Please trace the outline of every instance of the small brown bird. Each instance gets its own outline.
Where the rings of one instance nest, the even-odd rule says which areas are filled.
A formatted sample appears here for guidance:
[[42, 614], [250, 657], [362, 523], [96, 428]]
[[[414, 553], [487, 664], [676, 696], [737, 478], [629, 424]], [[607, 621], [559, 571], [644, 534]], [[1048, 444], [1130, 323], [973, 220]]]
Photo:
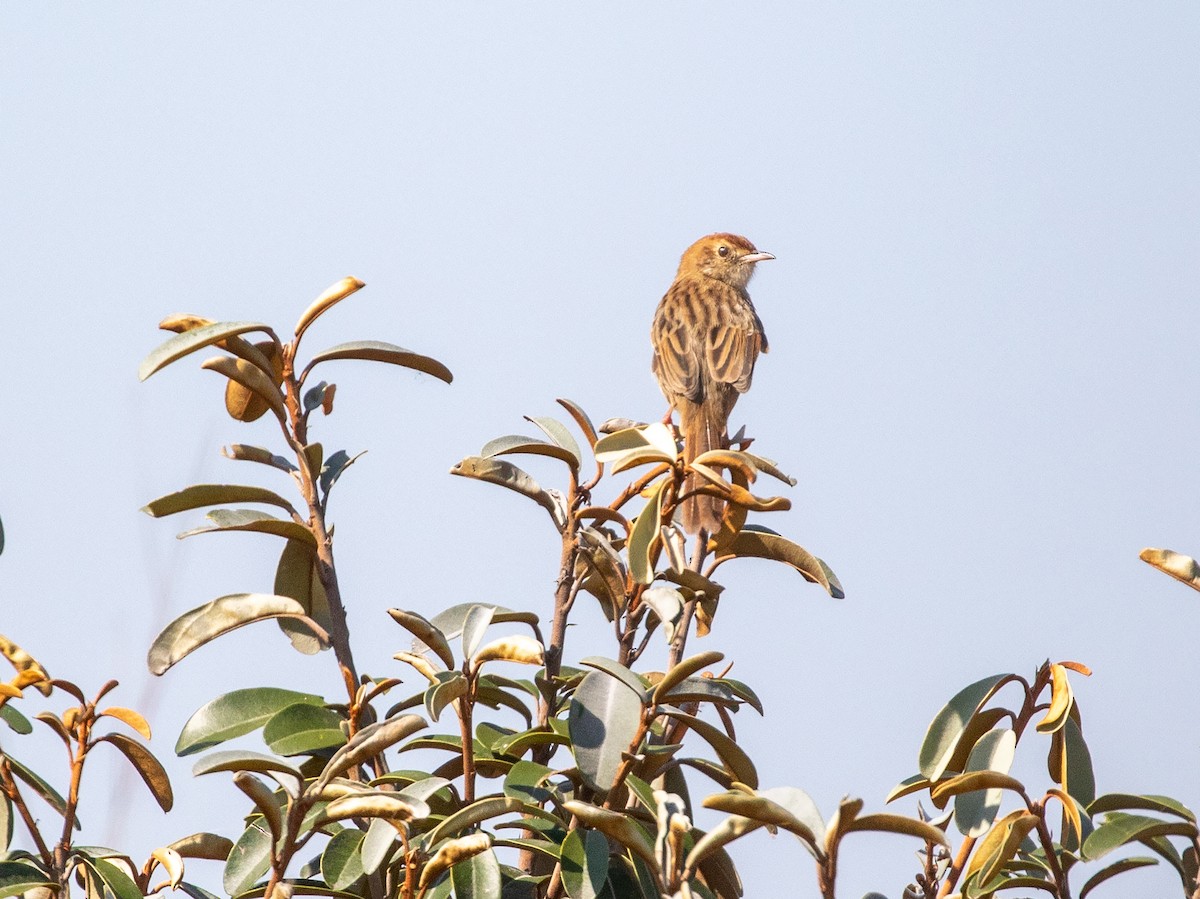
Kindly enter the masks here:
[[[758, 262], [776, 258], [768, 253], [759, 252], [747, 238], [727, 233], [715, 233], [699, 239], [683, 254], [676, 278], [657, 307], [650, 334], [654, 353], [652, 369], [672, 409], [679, 409], [684, 443], [684, 457], [687, 462], [712, 449], [727, 447], [727, 422], [739, 395], [749, 390], [758, 353], [769, 351], [766, 335], [746, 288]], [[713, 497], [695, 496], [682, 503], [682, 523], [687, 531], [715, 533], [719, 529], [724, 504]], [[684, 487], [685, 493], [697, 486], [694, 476]]]

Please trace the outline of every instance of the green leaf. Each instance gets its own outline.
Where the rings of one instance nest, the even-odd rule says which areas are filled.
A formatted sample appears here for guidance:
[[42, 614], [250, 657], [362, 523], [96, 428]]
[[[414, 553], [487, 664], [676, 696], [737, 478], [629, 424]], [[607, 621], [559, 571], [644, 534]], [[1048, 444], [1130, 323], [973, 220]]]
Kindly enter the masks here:
[[164, 812], [169, 812], [173, 805], [173, 792], [167, 773], [157, 758], [142, 744], [123, 734], [111, 733], [100, 738], [99, 742], [107, 742], [114, 746], [124, 755], [137, 771]]
[[321, 856], [320, 869], [324, 881], [335, 889], [346, 890], [365, 875], [361, 852], [365, 832], [348, 827], [333, 836]]
[[574, 460], [571, 467], [577, 470], [582, 461], [582, 454], [578, 444], [565, 425], [551, 417], [526, 416], [526, 420], [534, 424], [548, 436], [550, 440], [570, 453]]
[[343, 450], [337, 450], [326, 459], [322, 467], [319, 480], [322, 492], [327, 496], [334, 485], [343, 473], [347, 469], [365, 454], [365, 450], [351, 457]]
[[270, 718], [283, 709], [299, 703], [315, 706], [323, 705], [322, 697], [316, 695], [272, 687], [261, 687], [233, 691], [210, 701], [194, 713], [185, 724], [175, 746], [176, 755], [184, 756], [205, 750], [233, 738], [252, 732], [265, 725]]
[[488, 849], [456, 864], [450, 870], [456, 899], [501, 899], [502, 878], [499, 862], [493, 850]]
[[139, 366], [138, 377], [143, 381], [162, 368], [195, 351], [217, 343], [229, 337], [253, 331], [261, 331], [275, 338], [274, 332], [266, 324], [247, 322], [215, 322], [215, 323], [179, 333], [166, 341], [148, 355]]
[[451, 474], [478, 479], [505, 487], [531, 499], [542, 506], [549, 514], [560, 532], [565, 526], [565, 512], [562, 503], [538, 485], [536, 481], [522, 469], [503, 460], [478, 456], [471, 456], [465, 458], [451, 469]]
[[[332, 897], [332, 899], [363, 899], [359, 894], [347, 891], [335, 890], [320, 880], [286, 878], [281, 882], [293, 896], [311, 896]], [[265, 894], [266, 882], [262, 882], [257, 886], [237, 895], [232, 899], [261, 899]], [[425, 899], [433, 899], [430, 895]]]
[[39, 888], [52, 888], [56, 886], [56, 882], [31, 864], [27, 864], [16, 861], [0, 861], [0, 899], [21, 894], [25, 892]]
[[[317, 556], [313, 545], [297, 540], [287, 540], [277, 565], [273, 590], [274, 594], [294, 599], [302, 605], [309, 617], [327, 632], [331, 631], [332, 621], [327, 595], [319, 576]], [[286, 634], [297, 651], [307, 655], [314, 655], [329, 647], [313, 634], [305, 625], [290, 618], [278, 618], [277, 622], [281, 630]]]
[[570, 700], [568, 722], [572, 750], [581, 774], [591, 788], [605, 795], [613, 784], [625, 752], [637, 749], [631, 745], [639, 732], [643, 708], [640, 700], [626, 685], [605, 672], [593, 671], [585, 675]]
[[179, 491], [161, 497], [147, 504], [142, 510], [151, 516], [157, 518], [211, 505], [231, 503], [258, 502], [274, 505], [293, 513], [294, 509], [288, 501], [274, 492], [260, 487], [241, 485], [204, 484], [191, 486]]
[[1135, 809], [1155, 811], [1178, 816], [1196, 824], [1196, 816], [1192, 811], [1177, 800], [1166, 796], [1148, 794], [1142, 795], [1111, 793], [1099, 797], [1087, 806], [1087, 814], [1094, 815], [1124, 809]]
[[1087, 807], [1096, 797], [1095, 777], [1089, 751], [1078, 723], [1074, 718], [1069, 718], [1061, 731], [1063, 736], [1065, 761], [1062, 787], [1081, 805]]
[[468, 611], [462, 626], [462, 646], [464, 658], [469, 659], [473, 657], [486, 630], [490, 625], [494, 616], [494, 608], [486, 605], [474, 605]]
[[1181, 877], [1181, 881], [1186, 890], [1193, 890], [1197, 882], [1197, 874], [1196, 851], [1193, 839], [1193, 845], [1189, 845], [1182, 856], [1166, 836], [1153, 836], [1140, 841], [1148, 848], [1167, 861]]
[[728, 547], [720, 549], [716, 564], [721, 564], [733, 558], [762, 558], [784, 563], [792, 567], [810, 582], [822, 586], [833, 598], [841, 599], [846, 596], [837, 580], [824, 562], [803, 548], [767, 528], [746, 524]]
[[545, 456], [556, 459], [565, 463], [574, 470], [578, 469], [579, 461], [577, 455], [555, 443], [545, 441], [538, 438], [519, 435], [508, 435], [490, 440], [480, 451], [481, 456], [487, 458], [508, 454], [529, 454]]
[[234, 531], [241, 531], [271, 534], [293, 540], [298, 540], [315, 547], [315, 539], [307, 527], [293, 521], [281, 519], [261, 511], [246, 509], [215, 509], [206, 515], [211, 524], [185, 531], [177, 536], [181, 539], [203, 533]]
[[32, 732], [32, 724], [23, 714], [9, 704], [0, 706], [0, 717], [14, 732], [24, 735]]
[[213, 753], [196, 761], [193, 766], [193, 776], [200, 776], [208, 773], [247, 771], [270, 774], [276, 772], [286, 774], [302, 782], [303, 776], [299, 769], [280, 759], [261, 753], [244, 750], [229, 750]]
[[1104, 821], [1084, 840], [1083, 857], [1089, 861], [1097, 859], [1120, 846], [1161, 836], [1183, 836], [1193, 840], [1197, 834], [1197, 826], [1189, 822], [1174, 820], [1170, 821], [1146, 816], [1114, 812], [1105, 815]]
[[117, 899], [142, 899], [142, 892], [125, 871], [105, 858], [87, 857], [86, 863], [96, 874], [111, 894]]
[[597, 899], [608, 877], [609, 861], [609, 850], [607, 838], [595, 830], [577, 830], [568, 834], [562, 845], [561, 854], [563, 885], [570, 899]]
[[[493, 681], [493, 676], [485, 675], [477, 679], [476, 694], [476, 700], [480, 703], [494, 709], [502, 707], [511, 709], [524, 717], [527, 728], [532, 722], [532, 713], [520, 696], [516, 695], [518, 689], [511, 686], [494, 686]], [[539, 650], [543, 651], [543, 664], [544, 662], [544, 650], [537, 644]]]
[[685, 703], [698, 702], [708, 702], [736, 710], [741, 704], [738, 697], [728, 685], [714, 678], [702, 677], [689, 677], [663, 697], [663, 702], [678, 706]]
[[363, 728], [344, 746], [335, 752], [324, 768], [318, 782], [324, 784], [381, 752], [425, 726], [426, 722], [417, 715], [403, 715], [386, 719]]
[[[955, 800], [955, 824], [965, 837], [980, 838], [990, 829], [998, 814], [1003, 798], [1003, 790], [998, 787], [958, 794]], [[1015, 732], [1008, 728], [1000, 728], [988, 732], [979, 739], [971, 751], [966, 766], [966, 772], [990, 771], [1005, 774], [1009, 771], [1015, 756], [1016, 738]]]
[[301, 380], [317, 365], [323, 362], [348, 359], [383, 362], [416, 370], [437, 378], [447, 383], [452, 383], [453, 376], [449, 369], [439, 361], [386, 342], [371, 340], [362, 340], [339, 344], [315, 354], [307, 365]]
[[[685, 866], [687, 870], [693, 871], [709, 857], [721, 851], [724, 845], [764, 826], [762, 822], [739, 815], [731, 815], [696, 840], [686, 859]], [[802, 842], [812, 853], [812, 849], [802, 838]]]
[[706, 651], [683, 660], [666, 672], [661, 680], [655, 687], [653, 693], [653, 699], [655, 703], [662, 702], [670, 691], [697, 672], [724, 659], [724, 654], [718, 651]]
[[563, 803], [563, 808], [569, 813], [576, 816], [583, 825], [601, 832], [632, 851], [646, 862], [657, 867], [653, 843], [645, 829], [635, 821], [633, 817], [624, 812], [617, 812], [605, 809], [577, 800], [569, 800]]
[[339, 746], [347, 741], [341, 728], [344, 718], [331, 709], [309, 703], [301, 702], [284, 708], [271, 717], [263, 728], [263, 739], [272, 751], [283, 756], [291, 756]]
[[629, 688], [637, 697], [640, 703], [644, 704], [649, 699], [649, 692], [646, 686], [638, 675], [630, 669], [613, 660], [599, 656], [590, 656], [581, 660], [578, 664], [598, 669], [615, 678]]
[[270, 867], [272, 843], [271, 833], [262, 820], [255, 818], [249, 825], [233, 847], [224, 868], [223, 879], [223, 887], [229, 896], [237, 896], [251, 889], [266, 873]]
[[1016, 679], [1016, 674], [999, 674], [982, 679], [960, 691], [936, 715], [928, 729], [919, 753], [919, 770], [929, 781], [935, 781], [941, 777], [971, 719], [982, 707], [1004, 684]]
[[375, 818], [371, 820], [361, 845], [360, 854], [363, 872], [369, 875], [375, 873], [388, 859], [396, 845], [398, 830], [385, 819]]
[[[492, 610], [492, 623], [499, 624], [515, 622], [525, 624], [534, 629], [539, 621], [538, 616], [531, 612], [516, 611], [499, 605], [488, 603], [460, 603], [446, 609], [434, 616], [430, 623], [443, 633], [446, 639], [452, 639], [463, 632], [468, 614], [475, 606], [485, 606]], [[451, 663], [446, 667], [452, 667]]]
[[534, 804], [543, 804], [551, 799], [555, 794], [555, 790], [545, 785], [547, 780], [553, 773], [549, 767], [535, 762], [522, 760], [514, 764], [505, 777], [503, 790], [505, 795]]
[[504, 796], [495, 796], [482, 799], [460, 809], [440, 822], [429, 834], [425, 844], [435, 846], [442, 840], [499, 815], [512, 813], [532, 816], [555, 822], [559, 821], [552, 813], [515, 798]]
[[182, 880], [176, 889], [192, 899], [220, 899], [222, 898], [194, 884]]
[[[274, 595], [249, 593], [223, 596], [184, 614], [173, 622], [156, 638], [149, 651], [147, 662], [151, 673], [161, 675], [183, 658], [199, 647], [224, 634], [251, 623], [277, 617], [286, 616], [309, 621], [302, 606], [293, 599]], [[326, 639], [328, 635], [317, 635]]]
[[670, 707], [663, 707], [661, 712], [686, 724], [712, 747], [722, 762], [736, 780], [754, 789], [758, 787], [758, 777], [755, 766], [748, 755], [725, 733], [711, 724], [694, 716]]
[[438, 683], [427, 688], [424, 695], [424, 701], [426, 709], [431, 719], [436, 722], [446, 706], [465, 694], [469, 688], [469, 682], [461, 671], [437, 672]]
[[509, 756], [517, 758], [522, 757], [532, 746], [554, 744], [566, 746], [570, 744], [570, 738], [553, 730], [538, 727], [518, 733], [505, 740], [499, 741], [495, 744], [494, 752], [498, 755]]
[[320, 381], [318, 384], [310, 388], [305, 391], [302, 399], [302, 405], [304, 412], [308, 413], [321, 406], [324, 400], [326, 390], [330, 385], [325, 381]]
[[630, 533], [628, 545], [628, 555], [630, 568], [634, 581], [641, 584], [650, 584], [654, 578], [654, 561], [656, 554], [652, 552], [656, 538], [658, 538], [663, 491], [668, 481], [661, 478], [657, 483], [648, 488], [649, 495], [642, 511], [635, 521]]
[[[3, 756], [9, 763], [15, 776], [27, 784], [36, 794], [61, 815], [66, 815], [66, 802], [60, 794], [47, 782], [36, 773], [5, 752]], [[75, 829], [80, 830], [82, 825], [76, 816]]]
[[1084, 899], [1093, 889], [1109, 879], [1126, 871], [1158, 864], [1157, 860], [1151, 857], [1127, 857], [1105, 867], [1089, 878], [1080, 891], [1079, 899]]

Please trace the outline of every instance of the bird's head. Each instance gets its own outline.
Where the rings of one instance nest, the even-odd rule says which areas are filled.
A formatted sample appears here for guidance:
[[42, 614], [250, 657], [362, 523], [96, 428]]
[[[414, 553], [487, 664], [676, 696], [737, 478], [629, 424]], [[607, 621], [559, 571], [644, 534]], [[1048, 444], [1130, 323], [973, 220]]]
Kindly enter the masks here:
[[759, 252], [751, 242], [744, 237], [728, 233], [715, 233], [701, 238], [686, 250], [682, 257], [678, 275], [699, 275], [719, 280], [743, 290], [752, 276], [757, 262], [776, 258], [772, 254]]

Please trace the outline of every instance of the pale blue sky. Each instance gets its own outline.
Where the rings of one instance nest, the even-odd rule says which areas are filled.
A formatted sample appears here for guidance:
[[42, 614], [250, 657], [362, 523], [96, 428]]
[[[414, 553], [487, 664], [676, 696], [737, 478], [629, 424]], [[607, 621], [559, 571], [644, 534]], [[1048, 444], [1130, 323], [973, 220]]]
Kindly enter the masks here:
[[[453, 387], [397, 370], [343, 364], [335, 417], [319, 425], [328, 445], [371, 451], [343, 480], [332, 509], [361, 668], [391, 674], [405, 635], [383, 615], [394, 604], [428, 612], [474, 598], [548, 612], [558, 550], [542, 512], [514, 495], [446, 475], [451, 464], [568, 395], [597, 417], [658, 417], [664, 404], [649, 371], [648, 322], [685, 246], [711, 230], [740, 231], [779, 259], [761, 267], [752, 291], [773, 346], [734, 415], [799, 482], [792, 512], [766, 520], [826, 559], [844, 580], [843, 603], [764, 562], [730, 566], [715, 635], [693, 646], [722, 649], [767, 703], [766, 721], [740, 715], [739, 737], [758, 762], [763, 784], [805, 788], [828, 815], [845, 792], [878, 811], [890, 786], [915, 770], [917, 746], [933, 713], [958, 688], [998, 670], [1030, 673], [1045, 657], [1086, 661], [1096, 676], [1075, 682], [1101, 790], [1163, 792], [1200, 807], [1194, 694], [1199, 597], [1136, 559], [1146, 544], [1200, 553], [1196, 339], [1200, 331], [1200, 5], [1165, 3], [811, 3], [538, 5], [8, 4], [0, 15], [0, 275], [0, 375], [5, 380], [0, 507], [9, 543], [0, 561], [1, 631], [89, 690], [115, 675], [122, 701], [150, 709], [162, 756], [195, 706], [226, 689], [267, 682], [334, 692], [331, 660], [299, 658], [272, 626], [249, 628], [150, 682], [143, 660], [151, 636], [176, 614], [223, 593], [269, 588], [276, 548], [267, 537], [172, 538], [196, 519], [154, 522], [136, 509], [183, 484], [251, 477], [216, 453], [221, 444], [271, 440], [268, 423], [242, 427], [223, 416], [218, 379], [184, 363], [139, 386], [135, 366], [160, 338], [154, 324], [176, 310], [289, 325], [316, 293], [348, 273], [369, 284], [310, 333], [311, 348], [357, 337], [386, 339], [439, 357], [457, 374]], [[192, 784], [189, 761], [174, 761], [178, 807], [165, 821], [132, 781], [127, 819], [102, 823], [106, 786], [84, 798], [88, 838], [136, 851], [201, 828], [235, 831], [242, 804], [230, 784]], [[807, 858], [791, 838], [754, 835], [734, 847], [750, 896], [817, 895]], [[848, 898], [876, 888], [895, 898], [914, 869], [911, 840], [861, 838], [847, 843], [841, 885]], [[567, 655], [606, 650], [601, 618], [587, 610]], [[1179, 882], [1165, 869], [1126, 875], [1125, 892], [1168, 894]], [[1017, 772], [1044, 789], [1043, 745], [1030, 736]], [[780, 853], [805, 869], [800, 893], [776, 884]]]

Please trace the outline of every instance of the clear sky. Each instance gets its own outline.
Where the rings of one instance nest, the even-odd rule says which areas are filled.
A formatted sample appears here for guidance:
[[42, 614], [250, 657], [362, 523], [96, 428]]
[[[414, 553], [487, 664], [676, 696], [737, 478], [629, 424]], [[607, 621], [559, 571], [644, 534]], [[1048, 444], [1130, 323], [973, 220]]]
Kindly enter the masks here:
[[[730, 566], [714, 635], [692, 646], [722, 649], [767, 703], [766, 721], [739, 715], [739, 738], [758, 763], [763, 784], [803, 787], [828, 815], [847, 792], [879, 811], [889, 787], [915, 771], [918, 744], [933, 714], [957, 689], [992, 672], [1031, 672], [1046, 657], [1087, 662], [1096, 675], [1075, 682], [1101, 791], [1163, 792], [1200, 808], [1195, 695], [1200, 597], [1136, 559], [1143, 545], [1200, 553], [1197, 342], [1200, 320], [1200, 6], [1194, 3], [773, 3], [720, 4], [195, 4], [5, 5], [0, 63], [0, 375], [3, 379], [0, 508], [9, 542], [0, 561], [1, 631], [89, 691], [117, 676], [120, 701], [148, 711], [165, 758], [185, 718], [208, 698], [243, 685], [282, 684], [335, 694], [332, 659], [302, 659], [271, 625], [245, 629], [155, 680], [145, 672], [145, 648], [167, 620], [222, 593], [270, 589], [277, 543], [244, 535], [172, 539], [201, 516], [153, 522], [138, 507], [185, 484], [253, 477], [217, 454], [222, 444], [273, 440], [267, 421], [243, 427], [223, 415], [220, 379], [185, 362], [139, 385], [136, 364], [161, 338], [154, 325], [172, 311], [272, 322], [286, 333], [303, 307], [331, 282], [351, 273], [369, 285], [310, 332], [310, 348], [356, 337], [386, 339], [441, 358], [457, 375], [452, 387], [396, 369], [341, 363], [336, 415], [320, 426], [327, 447], [371, 451], [342, 481], [332, 507], [360, 668], [395, 675], [406, 636], [383, 615], [389, 605], [429, 612], [475, 598], [548, 613], [558, 549], [543, 512], [510, 493], [448, 476], [451, 464], [570, 396], [596, 417], [656, 418], [665, 406], [649, 370], [648, 323], [686, 245], [714, 229], [743, 233], [771, 253], [751, 288], [772, 344], [735, 416], [799, 482], [792, 511], [766, 520], [826, 559], [847, 587], [841, 603], [767, 562]], [[165, 821], [134, 779], [95, 784], [83, 807], [87, 840], [145, 852], [199, 828], [235, 832], [244, 803], [230, 784], [192, 783], [189, 760], [168, 760], [180, 801]], [[734, 847], [750, 896], [817, 895], [807, 857], [791, 838], [755, 834]], [[913, 872], [913, 840], [863, 837], [846, 843], [841, 893], [898, 895]], [[588, 610], [571, 636], [568, 657], [607, 648], [599, 614]], [[1164, 868], [1125, 876], [1126, 893], [1167, 895], [1179, 881]], [[1018, 749], [1018, 773], [1043, 790], [1045, 743], [1032, 736]], [[781, 857], [804, 867], [802, 883], [777, 884]]]

